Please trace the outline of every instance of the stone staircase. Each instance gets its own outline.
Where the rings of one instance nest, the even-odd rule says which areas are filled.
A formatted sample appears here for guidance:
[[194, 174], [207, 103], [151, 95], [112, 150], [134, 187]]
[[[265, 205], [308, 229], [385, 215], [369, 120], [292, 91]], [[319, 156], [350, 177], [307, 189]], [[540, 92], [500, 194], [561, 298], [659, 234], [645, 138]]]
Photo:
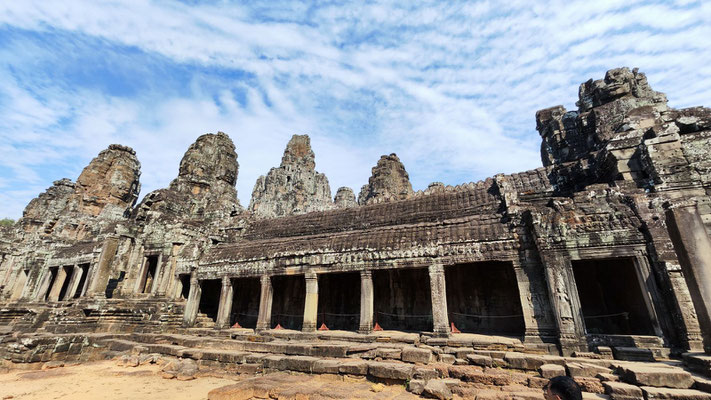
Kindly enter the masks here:
[[521, 341], [513, 338], [467, 334], [458, 334], [443, 338], [413, 333], [386, 331], [363, 334], [341, 331], [304, 332], [285, 330], [269, 330], [258, 334], [249, 329], [218, 330], [210, 328], [191, 328], [175, 333], [138, 332], [126, 333], [40, 334], [0, 335], [0, 357], [15, 362], [43, 362], [51, 360], [85, 360], [121, 357], [134, 357], [138, 360], [157, 357], [189, 359], [194, 360], [202, 372], [259, 375], [279, 371], [337, 375], [347, 379], [365, 379], [378, 382], [406, 384], [411, 392], [419, 395], [430, 382], [436, 382], [464, 398], [511, 398], [540, 399], [542, 386], [553, 376], [568, 375], [574, 378], [586, 392], [584, 398], [636, 399], [711, 399], [711, 380], [688, 372], [681, 361], [643, 362], [616, 360], [609, 354], [580, 353], [578, 357], [564, 357], [530, 353]]

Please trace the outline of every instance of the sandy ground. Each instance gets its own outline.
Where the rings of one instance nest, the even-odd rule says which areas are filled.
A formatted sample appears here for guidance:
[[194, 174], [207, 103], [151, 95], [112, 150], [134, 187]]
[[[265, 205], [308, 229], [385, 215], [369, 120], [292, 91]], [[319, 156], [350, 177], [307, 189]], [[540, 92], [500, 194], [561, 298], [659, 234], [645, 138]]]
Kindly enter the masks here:
[[37, 400], [63, 399], [80, 400], [146, 399], [157, 400], [167, 399], [174, 400], [192, 400], [207, 399], [208, 392], [215, 388], [235, 383], [235, 380], [224, 379], [212, 377], [200, 377], [191, 381], [164, 380], [160, 375], [160, 367], [156, 365], [148, 365], [131, 368], [118, 367], [115, 361], [101, 361], [45, 370], [11, 370], [5, 373], [0, 373], [0, 399]]

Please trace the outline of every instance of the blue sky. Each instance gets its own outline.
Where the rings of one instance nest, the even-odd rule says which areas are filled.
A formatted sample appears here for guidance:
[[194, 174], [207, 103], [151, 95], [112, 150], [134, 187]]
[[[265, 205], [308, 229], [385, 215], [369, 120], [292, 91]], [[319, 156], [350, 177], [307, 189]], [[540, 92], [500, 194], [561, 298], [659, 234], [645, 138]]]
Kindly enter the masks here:
[[112, 142], [134, 147], [142, 164], [142, 195], [167, 185], [177, 174], [179, 161], [188, 146], [202, 133], [224, 131], [235, 141], [240, 168], [237, 186], [240, 202], [247, 207], [256, 178], [279, 164], [283, 149], [292, 134], [310, 134], [318, 170], [328, 175], [333, 195], [339, 186], [349, 186], [358, 192], [381, 154], [397, 153], [406, 166], [415, 189], [424, 189], [432, 181], [456, 184], [540, 166], [539, 141], [534, 119], [535, 110], [559, 104], [574, 108], [578, 85], [590, 78], [602, 78], [606, 70], [619, 66], [640, 67], [656, 90], [666, 92], [673, 107], [711, 105], [711, 1], [564, 1], [534, 4], [529, 1], [402, 2], [258, 2], [22, 0], [0, 2], [0, 217], [18, 218], [29, 201], [61, 177], [75, 180], [85, 165]]

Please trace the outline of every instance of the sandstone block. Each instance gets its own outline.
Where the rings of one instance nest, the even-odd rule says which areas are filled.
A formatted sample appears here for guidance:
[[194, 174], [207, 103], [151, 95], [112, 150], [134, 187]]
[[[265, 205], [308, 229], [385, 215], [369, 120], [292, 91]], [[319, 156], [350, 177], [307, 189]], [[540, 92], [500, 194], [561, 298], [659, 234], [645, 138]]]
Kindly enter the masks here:
[[707, 400], [711, 399], [711, 394], [691, 389], [668, 388], [652, 387], [645, 387], [647, 386], [641, 388], [644, 394], [646, 400], [661, 399], [686, 400]]
[[421, 379], [413, 379], [408, 382], [408, 385], [407, 390], [414, 394], [419, 395], [423, 393], [426, 381]]
[[492, 367], [493, 365], [493, 360], [491, 357], [483, 355], [472, 354], [468, 354], [467, 353], [466, 358], [470, 364], [485, 367]]
[[349, 361], [347, 362], [342, 362], [339, 367], [339, 373], [343, 374], [354, 375], [367, 375], [369, 369], [368, 367], [368, 363], [364, 361]]
[[341, 362], [337, 360], [318, 360], [314, 362], [312, 368], [312, 372], [319, 374], [339, 374], [339, 367], [341, 366]]
[[632, 365], [626, 366], [623, 370], [623, 380], [629, 383], [635, 384], [639, 386], [646, 386], [676, 388], [684, 389], [689, 388], [693, 385], [694, 381], [690, 373], [679, 368], [671, 368], [657, 367], [645, 365]]
[[562, 376], [566, 375], [565, 367], [555, 364], [543, 364], [537, 369], [542, 377], [550, 379], [556, 376]]
[[643, 395], [641, 390], [638, 386], [632, 385], [626, 383], [618, 382], [603, 382], [602, 384], [606, 393], [613, 399], [641, 399]]
[[520, 353], [508, 352], [504, 357], [504, 361], [506, 361], [510, 367], [510, 368], [526, 370], [531, 370], [535, 371], [542, 365], [546, 363], [546, 362], [542, 357]]
[[594, 377], [598, 374], [603, 373], [610, 373], [611, 371], [607, 368], [602, 367], [591, 363], [577, 362], [567, 362], [566, 365], [568, 373], [571, 377]]
[[387, 363], [373, 362], [368, 365], [368, 374], [378, 378], [398, 380], [408, 380], [413, 376], [414, 370], [413, 365], [394, 363]]
[[453, 395], [451, 390], [447, 384], [441, 380], [431, 380], [424, 386], [424, 392], [430, 396], [436, 398], [440, 400], [449, 400], [453, 398]]
[[402, 348], [402, 353], [401, 355], [402, 361], [413, 363], [420, 363], [427, 364], [431, 361], [432, 357], [432, 353], [430, 350], [410, 347]]

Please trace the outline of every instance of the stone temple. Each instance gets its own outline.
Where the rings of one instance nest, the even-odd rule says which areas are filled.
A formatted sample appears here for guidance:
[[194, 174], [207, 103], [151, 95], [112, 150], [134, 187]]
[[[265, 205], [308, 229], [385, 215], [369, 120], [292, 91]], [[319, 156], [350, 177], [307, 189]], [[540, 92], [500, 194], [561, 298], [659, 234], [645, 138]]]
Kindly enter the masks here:
[[[702, 364], [711, 339], [711, 108], [673, 109], [637, 69], [620, 68], [580, 85], [576, 111], [557, 106], [536, 112], [536, 126], [541, 138], [541, 168], [454, 186], [433, 183], [424, 191], [413, 191], [406, 168], [394, 153], [382, 156], [357, 196], [351, 188], [338, 188], [334, 196], [326, 176], [318, 171], [308, 136], [295, 135], [286, 146], [281, 163], [256, 181], [249, 206], [239, 204], [235, 187], [239, 170], [235, 145], [225, 133], [202, 135], [188, 148], [169, 187], [148, 193], [138, 205], [140, 164], [133, 149], [113, 144], [96, 156], [75, 181], [60, 179], [28, 204], [20, 221], [0, 231], [0, 354], [13, 362], [36, 362], [91, 353], [103, 343], [109, 351], [120, 348], [119, 342], [150, 345], [198, 347], [202, 341], [232, 340], [234, 350], [305, 357], [376, 356], [364, 343], [403, 343], [442, 361], [461, 359], [460, 349], [483, 349], [566, 356], [665, 359], [694, 351]], [[296, 342], [310, 351], [288, 350]], [[270, 365], [269, 357], [247, 363]], [[408, 361], [403, 348], [397, 360]], [[209, 360], [204, 351], [197, 359]]]

